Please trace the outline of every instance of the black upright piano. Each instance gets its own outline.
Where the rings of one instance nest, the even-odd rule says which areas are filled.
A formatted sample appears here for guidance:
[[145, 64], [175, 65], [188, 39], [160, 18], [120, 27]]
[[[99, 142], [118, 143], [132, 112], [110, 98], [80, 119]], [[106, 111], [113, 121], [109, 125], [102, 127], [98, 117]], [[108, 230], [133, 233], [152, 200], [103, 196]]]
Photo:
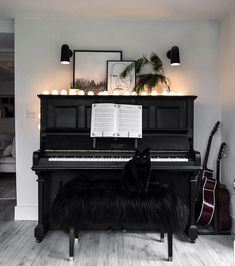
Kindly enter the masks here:
[[[171, 186], [175, 191], [183, 196], [190, 210], [187, 232], [192, 242], [197, 238], [197, 228], [195, 224], [195, 190], [198, 172], [201, 168], [201, 154], [193, 149], [194, 125], [194, 101], [197, 96], [99, 96], [39, 95], [41, 107], [40, 149], [33, 153], [33, 164], [32, 169], [38, 177], [38, 224], [35, 229], [35, 237], [38, 242], [42, 241], [47, 230], [57, 228], [51, 221], [51, 207], [61, 182], [65, 183], [73, 178], [83, 175], [95, 178], [121, 178], [121, 174], [126, 161], [133, 156], [136, 148], [140, 150], [150, 147], [152, 169], [150, 182], [164, 182]], [[94, 139], [90, 137], [91, 109], [93, 103], [110, 103], [142, 105], [142, 115], [143, 137], [139, 140], [127, 138], [100, 138]]]

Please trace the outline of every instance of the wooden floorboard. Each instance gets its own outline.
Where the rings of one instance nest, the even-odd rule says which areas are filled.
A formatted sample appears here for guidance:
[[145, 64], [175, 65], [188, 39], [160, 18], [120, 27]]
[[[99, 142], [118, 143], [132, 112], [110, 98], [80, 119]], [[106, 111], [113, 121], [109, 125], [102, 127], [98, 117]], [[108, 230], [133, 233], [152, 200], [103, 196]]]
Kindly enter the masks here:
[[[209, 265], [228, 266], [233, 265], [233, 241], [231, 236], [199, 236], [195, 244], [187, 242], [186, 238], [178, 236], [174, 236], [173, 256], [173, 263], [166, 261], [167, 257], [167, 240], [163, 244], [159, 240], [159, 234], [140, 233], [102, 232], [81, 232], [79, 243], [75, 245], [75, 261], [72, 265], [87, 266], [161, 266], [169, 265], [176, 266], [191, 266]], [[59, 265], [57, 266], [71, 265], [68, 260], [68, 236], [64, 233], [60, 231], [50, 231], [42, 243], [36, 243], [33, 234], [33, 230], [37, 222], [27, 221], [0, 221], [0, 265], [7, 265], [13, 266], [18, 265], [22, 266], [31, 265]]]
[[16, 199], [16, 174], [14, 173], [0, 173], [0, 199]]
[[16, 200], [12, 199], [14, 200], [4, 199], [0, 199], [0, 221], [4, 220], [6, 221], [15, 219], [14, 218], [14, 208], [16, 204]]

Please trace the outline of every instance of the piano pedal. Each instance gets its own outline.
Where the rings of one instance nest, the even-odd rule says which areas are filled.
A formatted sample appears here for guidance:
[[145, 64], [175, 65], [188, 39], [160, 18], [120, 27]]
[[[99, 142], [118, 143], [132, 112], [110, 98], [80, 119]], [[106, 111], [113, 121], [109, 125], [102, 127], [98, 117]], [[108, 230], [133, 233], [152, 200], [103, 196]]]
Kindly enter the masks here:
[[79, 241], [79, 238], [75, 238], [74, 244], [75, 243], [76, 245]]

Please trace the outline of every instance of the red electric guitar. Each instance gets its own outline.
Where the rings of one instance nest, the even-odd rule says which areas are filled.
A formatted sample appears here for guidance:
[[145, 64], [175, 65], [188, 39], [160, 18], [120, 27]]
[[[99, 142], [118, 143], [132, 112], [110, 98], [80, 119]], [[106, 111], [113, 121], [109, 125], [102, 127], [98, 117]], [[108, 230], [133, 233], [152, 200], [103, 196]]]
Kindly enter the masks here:
[[198, 219], [197, 219], [196, 223], [203, 225], [209, 225], [212, 220], [214, 214], [215, 206], [215, 192], [217, 181], [216, 179], [213, 179], [213, 170], [207, 168], [207, 164], [211, 145], [212, 141], [212, 139], [220, 124], [220, 123], [221, 122], [217, 121], [209, 137], [208, 143], [204, 160], [202, 168], [202, 170], [200, 173], [198, 178], [199, 182], [203, 184], [202, 187], [202, 203], [201, 208]]
[[221, 161], [224, 156], [224, 154], [226, 147], [226, 143], [222, 143], [218, 154], [217, 161], [216, 177], [217, 181], [216, 198], [215, 220], [215, 228], [217, 232], [222, 231], [229, 231], [231, 228], [231, 218], [229, 210], [230, 197], [229, 192], [225, 186], [225, 185], [220, 183], [220, 169]]

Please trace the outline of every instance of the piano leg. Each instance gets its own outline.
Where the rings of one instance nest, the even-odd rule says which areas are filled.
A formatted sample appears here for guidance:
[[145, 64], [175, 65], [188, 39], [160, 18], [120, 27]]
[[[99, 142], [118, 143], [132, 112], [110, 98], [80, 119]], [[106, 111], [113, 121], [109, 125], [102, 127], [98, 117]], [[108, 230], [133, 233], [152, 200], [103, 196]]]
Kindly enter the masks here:
[[167, 234], [168, 244], [168, 261], [172, 261], [173, 259], [173, 246], [172, 248], [173, 244], [173, 239], [172, 232], [168, 232]]
[[70, 227], [69, 234], [69, 261], [72, 262], [74, 261], [74, 246], [75, 238], [74, 231], [74, 227]]
[[38, 183], [38, 224], [35, 228], [34, 231], [34, 235], [38, 243], [42, 241], [44, 237], [45, 233], [45, 228], [43, 216], [44, 206], [44, 177], [42, 173], [40, 172], [36, 172], [36, 173], [38, 177], [37, 181]]
[[197, 174], [193, 174], [195, 175], [191, 176], [190, 185], [191, 186], [190, 189], [191, 190], [190, 197], [190, 226], [188, 230], [188, 235], [192, 243], [196, 242], [195, 241], [198, 236], [198, 229], [196, 225], [195, 224], [195, 204], [196, 190], [197, 178]]
[[74, 230], [75, 239], [75, 243], [78, 243], [79, 239], [79, 230], [76, 226]]
[[39, 224], [35, 227], [34, 231], [34, 235], [36, 239], [37, 242], [39, 243], [43, 240], [45, 232], [44, 234], [44, 228], [43, 224]]

